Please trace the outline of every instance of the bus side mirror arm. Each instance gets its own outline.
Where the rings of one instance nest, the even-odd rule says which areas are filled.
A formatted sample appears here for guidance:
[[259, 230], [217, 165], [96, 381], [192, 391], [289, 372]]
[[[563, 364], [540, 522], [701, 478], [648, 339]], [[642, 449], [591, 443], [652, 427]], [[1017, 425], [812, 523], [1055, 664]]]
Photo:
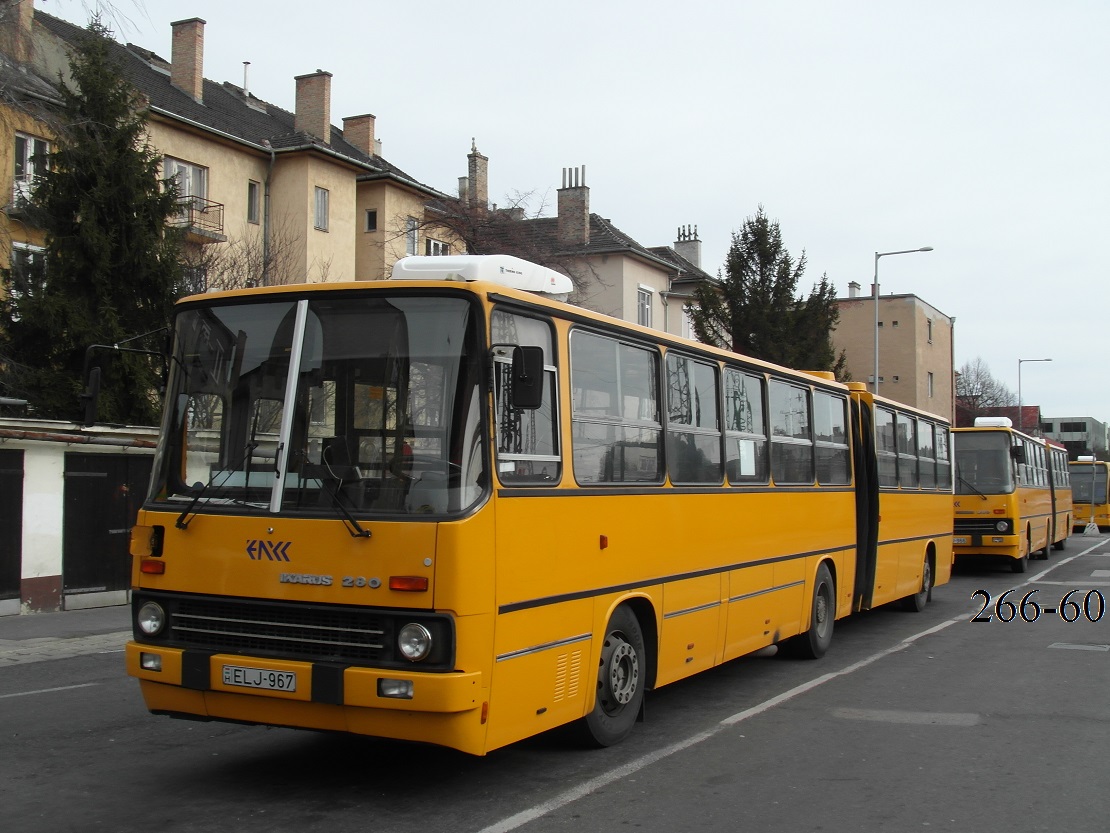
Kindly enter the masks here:
[[92, 344], [86, 348], [82, 378], [86, 381], [86, 387], [79, 397], [82, 407], [84, 427], [92, 427], [96, 421], [98, 396], [99, 396], [102, 372], [100, 366], [92, 366], [92, 359], [94, 351], [101, 350], [108, 350], [116, 352], [126, 352], [159, 357], [162, 361], [162, 384], [164, 388], [168, 372], [168, 353], [143, 349], [123, 347], [118, 345]]

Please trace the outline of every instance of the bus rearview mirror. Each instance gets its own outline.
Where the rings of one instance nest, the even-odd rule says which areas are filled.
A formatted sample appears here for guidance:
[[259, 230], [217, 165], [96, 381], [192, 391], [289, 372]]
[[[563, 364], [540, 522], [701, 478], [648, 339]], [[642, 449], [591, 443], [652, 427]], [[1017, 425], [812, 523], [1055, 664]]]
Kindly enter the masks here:
[[539, 408], [543, 399], [543, 387], [544, 365], [543, 348], [536, 346], [518, 346], [513, 348], [511, 373], [512, 385], [511, 405], [514, 409], [531, 410]]

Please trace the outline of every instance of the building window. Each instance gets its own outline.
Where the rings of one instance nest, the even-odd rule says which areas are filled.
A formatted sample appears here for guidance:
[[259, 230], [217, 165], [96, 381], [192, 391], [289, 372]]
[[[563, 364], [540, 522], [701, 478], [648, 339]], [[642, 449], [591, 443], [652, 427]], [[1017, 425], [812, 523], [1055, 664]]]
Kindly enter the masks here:
[[637, 291], [637, 323], [643, 326], [652, 327], [652, 291], [641, 286]]
[[927, 342], [931, 344], [933, 340], [933, 320], [928, 318], [926, 322], [927, 332]]
[[899, 322], [897, 320], [893, 320], [895, 321], [892, 321], [892, 327], [897, 327], [899, 326]]
[[188, 162], [166, 156], [164, 167], [165, 178], [174, 180], [177, 186], [179, 200], [184, 204], [192, 203], [195, 208], [202, 209], [208, 195], [207, 187], [208, 175], [208, 169]]
[[365, 213], [365, 222], [364, 231], [369, 232], [373, 232], [377, 230], [377, 211], [374, 209], [368, 209]]
[[406, 220], [406, 229], [405, 233], [406, 245], [406, 255], [412, 256], [418, 254], [418, 222], [416, 218], [408, 217]]
[[260, 220], [260, 183], [249, 179], [247, 194], [247, 219], [249, 223], [258, 224]]
[[449, 254], [449, 244], [429, 238], [426, 238], [426, 255], [433, 256], [445, 256]]
[[20, 133], [15, 133], [13, 202], [17, 204], [21, 201], [25, 202], [30, 199], [34, 184], [45, 172], [48, 168], [49, 143], [44, 139]]
[[315, 193], [314, 228], [323, 231], [328, 231], [329, 213], [329, 190], [316, 186]]
[[934, 374], [931, 372], [927, 372], [927, 394], [928, 398], [933, 398], [935, 394], [934, 383]]
[[23, 299], [36, 296], [44, 282], [45, 248], [22, 243], [13, 243], [11, 251], [11, 281], [9, 285], [9, 301], [11, 305], [11, 319], [17, 322], [20, 318], [19, 309], [20, 303]]

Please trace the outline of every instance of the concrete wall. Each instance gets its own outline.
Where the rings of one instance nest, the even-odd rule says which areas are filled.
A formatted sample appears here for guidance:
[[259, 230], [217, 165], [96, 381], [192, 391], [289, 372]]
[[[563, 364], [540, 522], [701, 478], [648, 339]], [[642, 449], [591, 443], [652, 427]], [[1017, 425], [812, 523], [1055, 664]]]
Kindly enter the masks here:
[[0, 600], [0, 615], [37, 612], [124, 603], [126, 595], [89, 593], [66, 597], [63, 593], [63, 529], [65, 485], [65, 455], [69, 452], [116, 454], [153, 455], [158, 430], [152, 427], [120, 428], [97, 427], [85, 429], [66, 422], [0, 418], [0, 448], [24, 450], [24, 462], [20, 583], [20, 600]]

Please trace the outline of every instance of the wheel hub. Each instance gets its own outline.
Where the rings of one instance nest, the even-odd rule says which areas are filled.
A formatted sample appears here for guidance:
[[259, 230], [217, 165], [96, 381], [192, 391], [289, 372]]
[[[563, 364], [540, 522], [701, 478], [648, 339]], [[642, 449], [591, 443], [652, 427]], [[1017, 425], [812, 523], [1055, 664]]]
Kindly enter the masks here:
[[632, 646], [623, 640], [616, 640], [608, 656], [604, 673], [605, 686], [607, 695], [604, 699], [616, 708], [629, 704], [638, 689], [639, 667], [638, 657]]

